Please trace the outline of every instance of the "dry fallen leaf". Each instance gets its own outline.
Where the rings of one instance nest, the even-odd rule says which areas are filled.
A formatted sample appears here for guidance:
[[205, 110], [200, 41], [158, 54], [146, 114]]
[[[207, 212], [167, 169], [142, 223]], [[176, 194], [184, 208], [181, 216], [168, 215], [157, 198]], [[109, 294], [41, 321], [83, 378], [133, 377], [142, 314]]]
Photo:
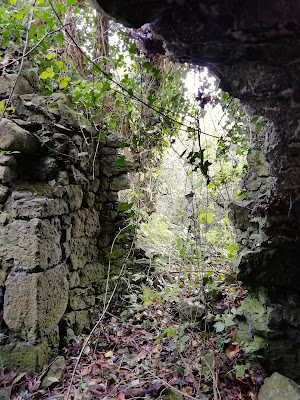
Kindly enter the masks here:
[[239, 351], [239, 349], [236, 345], [232, 345], [230, 346], [225, 350], [225, 354], [229, 359], [233, 359]]
[[107, 351], [109, 352], [105, 353], [105, 357], [108, 358], [112, 357], [113, 355], [113, 351]]
[[92, 366], [86, 366], [88, 367], [84, 367], [81, 372], [81, 376], [86, 376], [90, 374], [92, 370]]

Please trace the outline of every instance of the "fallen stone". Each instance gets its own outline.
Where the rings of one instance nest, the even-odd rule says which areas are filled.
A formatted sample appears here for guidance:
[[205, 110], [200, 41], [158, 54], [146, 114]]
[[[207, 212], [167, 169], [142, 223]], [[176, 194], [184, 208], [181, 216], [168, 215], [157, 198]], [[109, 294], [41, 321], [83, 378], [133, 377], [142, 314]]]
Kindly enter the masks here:
[[51, 354], [51, 350], [48, 345], [47, 340], [44, 340], [36, 345], [32, 345], [27, 342], [13, 342], [6, 345], [2, 347], [0, 345], [0, 358], [2, 363], [8, 368], [13, 368], [18, 370], [26, 372], [37, 371], [41, 369], [45, 363], [47, 363]]
[[57, 385], [61, 380], [66, 366], [64, 357], [60, 356], [55, 359], [51, 365], [49, 370], [42, 382], [41, 387], [46, 389]]
[[161, 396], [162, 399], [165, 400], [184, 400], [184, 396], [173, 389], [169, 388], [169, 389], [164, 390]]
[[11, 387], [7, 387], [0, 390], [0, 400], [10, 400], [11, 398]]
[[260, 390], [258, 397], [258, 400], [300, 400], [300, 386], [296, 383], [290, 379], [276, 372], [269, 377], [265, 379], [264, 383]]
[[205, 307], [204, 305], [200, 303], [199, 297], [194, 297], [192, 298], [184, 299], [180, 305], [179, 306], [179, 316], [181, 320], [190, 322], [201, 321], [203, 317], [205, 314]]

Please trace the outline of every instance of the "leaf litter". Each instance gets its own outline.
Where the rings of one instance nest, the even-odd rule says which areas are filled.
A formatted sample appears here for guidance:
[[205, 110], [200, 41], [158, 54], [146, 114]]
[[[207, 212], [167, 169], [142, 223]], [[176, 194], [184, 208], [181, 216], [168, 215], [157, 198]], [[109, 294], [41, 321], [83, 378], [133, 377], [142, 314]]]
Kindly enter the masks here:
[[[80, 400], [111, 399], [122, 400], [135, 398], [152, 399], [163, 399], [166, 392], [171, 389], [175, 399], [238, 400], [256, 400], [261, 378], [249, 365], [245, 364], [242, 353], [236, 342], [236, 327], [231, 323], [226, 328], [220, 346], [220, 334], [210, 325], [181, 320], [178, 311], [178, 305], [196, 293], [191, 288], [190, 279], [177, 279], [179, 290], [175, 301], [171, 296], [150, 296], [151, 301], [140, 296], [143, 300], [127, 307], [117, 308], [107, 312], [106, 317], [94, 333], [89, 344], [85, 347], [74, 377], [69, 399]], [[81, 335], [73, 338], [60, 352], [66, 361], [66, 368], [62, 380], [54, 383], [52, 389], [41, 389], [41, 381], [47, 371], [47, 365], [40, 374], [22, 374], [6, 369], [0, 369], [0, 388], [10, 388], [12, 400], [39, 400], [66, 399], [69, 386], [76, 361], [86, 339], [86, 335]], [[246, 290], [235, 284], [228, 286], [220, 285], [214, 298], [209, 298], [210, 306], [216, 312], [222, 314], [222, 310], [237, 308], [246, 295]]]

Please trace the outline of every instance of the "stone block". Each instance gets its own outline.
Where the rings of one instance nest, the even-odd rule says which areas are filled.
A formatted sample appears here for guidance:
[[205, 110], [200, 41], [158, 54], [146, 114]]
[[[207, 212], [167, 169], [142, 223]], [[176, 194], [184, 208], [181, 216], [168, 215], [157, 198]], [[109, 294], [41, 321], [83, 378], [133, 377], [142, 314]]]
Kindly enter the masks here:
[[71, 166], [71, 171], [70, 178], [71, 182], [76, 184], [80, 186], [85, 190], [88, 190], [89, 185], [89, 181], [88, 180], [82, 172], [81, 172], [72, 165]]
[[0, 165], [12, 167], [16, 167], [17, 163], [15, 157], [13, 155], [1, 154], [0, 152]]
[[94, 206], [95, 202], [95, 194], [92, 192], [85, 192], [83, 198], [83, 206], [88, 208], [92, 208]]
[[67, 269], [65, 265], [60, 265], [41, 273], [34, 273], [28, 274], [24, 272], [9, 275], [5, 283], [6, 287], [4, 299], [4, 320], [9, 328], [20, 335], [34, 343], [35, 343], [41, 338], [50, 333], [60, 320], [65, 312], [68, 302], [68, 291], [69, 287], [67, 279]]
[[42, 197], [34, 196], [34, 197], [19, 199], [20, 200], [10, 201], [7, 205], [7, 210], [9, 214], [16, 218], [45, 218], [55, 216], [59, 216], [68, 213], [68, 206], [66, 201], [62, 199], [57, 199]]
[[72, 310], [83, 310], [88, 309], [94, 305], [95, 303], [95, 293], [93, 288], [78, 288], [70, 290], [69, 295], [69, 305]]
[[56, 180], [59, 185], [69, 185], [69, 179], [68, 175], [66, 171], [59, 171], [56, 177]]
[[13, 267], [24, 270], [42, 269], [46, 269], [55, 265], [61, 262], [62, 252], [60, 245], [61, 233], [59, 219], [47, 220], [42, 220], [34, 218], [28, 221], [24, 220], [16, 220], [4, 225], [0, 227], [0, 260], [2, 267]]
[[89, 287], [93, 286], [104, 279], [107, 275], [107, 267], [101, 264], [97, 263], [98, 264], [89, 264], [85, 266], [82, 270], [80, 270], [79, 278], [79, 282], [78, 286], [83, 287]]
[[30, 345], [27, 341], [25, 342], [10, 343], [0, 348], [0, 357], [1, 361], [7, 368], [11, 368], [26, 372], [32, 372], [41, 370], [44, 364], [46, 364], [51, 356], [52, 351], [50, 349], [46, 340], [43, 340], [42, 342], [36, 345]]
[[300, 399], [300, 387], [297, 383], [286, 377], [276, 372], [269, 378], [265, 379], [264, 383], [260, 390], [258, 397], [258, 400], [293, 400]]
[[88, 263], [96, 263], [98, 258], [98, 254], [97, 241], [96, 239], [81, 238], [79, 239], [72, 239], [70, 244], [71, 248], [70, 247], [71, 253], [70, 258], [72, 265], [72, 269], [76, 270], [83, 267]]
[[104, 175], [110, 177], [126, 173], [127, 172], [134, 170], [134, 164], [130, 161], [125, 161], [123, 165], [116, 165], [117, 160], [121, 157], [118, 155], [107, 155], [100, 161], [100, 165], [101, 171]]
[[7, 98], [11, 92], [12, 89], [14, 89], [13, 94], [18, 94], [22, 95], [23, 94], [31, 93], [33, 92], [33, 88], [32, 87], [28, 81], [24, 76], [19, 76], [17, 80], [17, 74], [3, 74], [0, 78], [0, 100]]
[[15, 180], [17, 176], [16, 172], [12, 170], [9, 166], [4, 166], [0, 165], [0, 183], [9, 183]]
[[109, 188], [113, 191], [118, 191], [128, 189], [130, 186], [130, 182], [128, 177], [127, 174], [123, 174], [123, 175], [118, 176], [111, 179], [109, 186]]
[[59, 383], [62, 378], [64, 371], [66, 366], [64, 357], [60, 356], [58, 356], [51, 365], [48, 372], [47, 373], [42, 382], [41, 387], [46, 389], [56, 385]]
[[95, 178], [94, 178], [91, 183], [90, 186], [90, 190], [95, 193], [99, 190], [100, 184], [100, 183], [99, 179]]
[[29, 132], [19, 126], [13, 122], [5, 118], [0, 121], [0, 146], [1, 150], [10, 151], [19, 151], [25, 154], [32, 154], [37, 152], [40, 148], [40, 144], [37, 138]]
[[10, 192], [9, 188], [5, 186], [1, 185], [0, 186], [0, 203], [3, 204], [5, 203], [7, 199]]
[[72, 229], [71, 234], [73, 238], [78, 238], [86, 236], [87, 237], [96, 237], [99, 235], [100, 229], [99, 215], [97, 211], [93, 209], [92, 210], [86, 209], [81, 209], [76, 212], [72, 214]]

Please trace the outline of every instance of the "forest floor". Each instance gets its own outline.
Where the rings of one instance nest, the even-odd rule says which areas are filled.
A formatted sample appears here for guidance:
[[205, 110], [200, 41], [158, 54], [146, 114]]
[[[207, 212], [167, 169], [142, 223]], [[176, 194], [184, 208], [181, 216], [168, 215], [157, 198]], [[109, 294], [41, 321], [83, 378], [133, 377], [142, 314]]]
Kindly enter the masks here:
[[[6, 387], [11, 389], [11, 399], [74, 399], [82, 400], [105, 399], [140, 399], [189, 400], [193, 399], [220, 400], [256, 400], [258, 391], [262, 378], [246, 363], [236, 340], [236, 327], [232, 317], [246, 295], [246, 291], [237, 283], [229, 284], [221, 278], [205, 278], [211, 290], [207, 291], [200, 302], [199, 286], [199, 276], [186, 272], [184, 278], [180, 278], [176, 270], [163, 291], [157, 292], [145, 286], [134, 302], [132, 295], [128, 306], [110, 310], [99, 324], [86, 346], [82, 349], [88, 335], [77, 336], [60, 352], [66, 363], [66, 367], [61, 377], [52, 377], [53, 384], [47, 389], [42, 388], [41, 383], [50, 366], [45, 366], [41, 374], [21, 374], [14, 371], [0, 370], [0, 388]], [[197, 316], [197, 308], [200, 304], [199, 310], [203, 309], [203, 298], [206, 303], [204, 317], [201, 312]], [[76, 370], [74, 371], [80, 350], [83, 350]], [[219, 314], [219, 323], [210, 316]]]

